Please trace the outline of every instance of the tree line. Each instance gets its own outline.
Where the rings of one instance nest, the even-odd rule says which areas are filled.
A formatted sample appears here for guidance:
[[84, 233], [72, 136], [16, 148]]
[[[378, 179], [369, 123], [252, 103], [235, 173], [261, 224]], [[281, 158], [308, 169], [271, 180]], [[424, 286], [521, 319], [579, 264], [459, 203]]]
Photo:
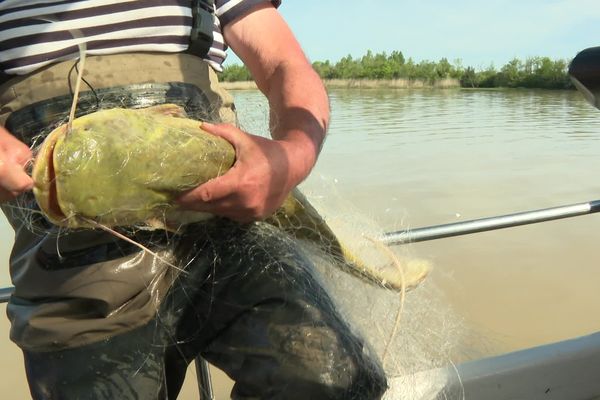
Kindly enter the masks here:
[[[483, 88], [505, 87], [512, 88], [519, 88], [569, 89], [573, 88], [567, 72], [568, 66], [568, 61], [563, 59], [553, 60], [547, 57], [529, 57], [523, 61], [515, 58], [498, 69], [492, 65], [482, 70], [477, 70], [470, 66], [464, 67], [460, 59], [450, 63], [445, 57], [436, 62], [426, 60], [417, 62], [410, 58], [406, 59], [401, 51], [394, 51], [389, 54], [385, 52], [375, 54], [369, 50], [364, 56], [355, 58], [349, 55], [334, 63], [328, 61], [316, 61], [312, 65], [322, 79], [329, 80], [333, 79], [352, 80], [392, 80], [396, 79], [419, 80], [431, 83], [444, 79], [457, 79], [462, 87]], [[239, 65], [231, 65], [224, 68], [221, 79], [225, 81], [248, 81], [253, 79], [245, 66]]]

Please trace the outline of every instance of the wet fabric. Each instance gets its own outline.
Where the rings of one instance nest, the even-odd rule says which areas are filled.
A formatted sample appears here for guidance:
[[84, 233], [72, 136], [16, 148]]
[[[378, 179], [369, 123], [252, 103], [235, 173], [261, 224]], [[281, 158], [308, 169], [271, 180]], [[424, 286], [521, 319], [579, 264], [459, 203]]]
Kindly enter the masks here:
[[340, 318], [327, 294], [323, 291], [312, 273], [312, 264], [291, 240], [274, 227], [263, 223], [256, 223], [244, 226], [219, 219], [189, 227], [172, 250], [175, 257], [186, 264], [185, 272], [170, 274], [174, 283], [156, 315], [149, 323], [132, 331], [86, 346], [47, 353], [24, 351], [32, 395], [36, 399], [60, 398], [72, 399], [160, 399], [175, 398], [181, 387], [187, 366], [198, 354], [225, 371], [236, 382], [231, 396], [235, 399], [379, 399], [385, 388], [385, 379], [381, 367], [371, 359], [364, 345]]

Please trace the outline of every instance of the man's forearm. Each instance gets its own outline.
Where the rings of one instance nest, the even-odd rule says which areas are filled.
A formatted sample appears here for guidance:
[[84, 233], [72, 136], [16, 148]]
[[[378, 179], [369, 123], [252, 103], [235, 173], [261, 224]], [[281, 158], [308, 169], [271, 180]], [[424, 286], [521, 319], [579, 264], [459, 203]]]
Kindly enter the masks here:
[[185, 208], [217, 214], [241, 222], [248, 222], [263, 219], [272, 214], [285, 200], [291, 190], [307, 177], [314, 166], [327, 129], [329, 118], [329, 108], [328, 99], [323, 85], [288, 26], [270, 2], [255, 6], [242, 16], [223, 27], [223, 34], [226, 41], [249, 69], [258, 87], [267, 97], [270, 105], [271, 133], [273, 140], [254, 135], [227, 124], [203, 125], [206, 130], [229, 141], [237, 151], [235, 165], [223, 175], [207, 182], [180, 197], [180, 204]]
[[282, 63], [273, 73], [268, 88], [265, 88], [265, 94], [268, 99], [270, 107], [270, 121], [272, 137], [276, 140], [284, 141], [293, 144], [293, 160], [299, 168], [295, 173], [294, 180], [301, 181], [310, 171], [314, 165], [324, 140], [329, 122], [329, 105], [328, 98], [321, 79], [308, 63]]
[[230, 45], [250, 70], [259, 88], [268, 99], [270, 108], [271, 134], [274, 139], [286, 145], [286, 153], [294, 182], [299, 183], [308, 173], [314, 164], [324, 139], [329, 121], [329, 107], [327, 95], [320, 78], [314, 70], [288, 26], [274, 8], [269, 3], [259, 6], [245, 18], [235, 22], [224, 28], [224, 34]]

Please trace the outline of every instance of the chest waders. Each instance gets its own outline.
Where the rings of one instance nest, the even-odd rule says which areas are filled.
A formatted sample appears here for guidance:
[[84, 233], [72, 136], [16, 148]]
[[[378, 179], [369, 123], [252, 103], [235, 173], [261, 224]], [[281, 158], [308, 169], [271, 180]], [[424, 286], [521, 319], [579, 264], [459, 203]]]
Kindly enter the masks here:
[[[30, 388], [33, 399], [174, 399], [181, 388], [188, 364], [199, 355], [227, 373], [236, 382], [231, 396], [235, 399], [380, 399], [386, 385], [382, 369], [336, 312], [332, 302], [313, 276], [313, 266], [294, 242], [275, 227], [261, 223], [241, 225], [219, 218], [188, 226], [174, 236], [161, 231], [136, 233], [134, 238], [185, 270], [183, 274], [134, 246], [99, 230], [60, 231], [35, 215], [25, 223], [22, 214], [10, 205], [2, 207], [15, 231], [15, 243], [10, 260], [11, 276], [16, 289], [6, 309], [12, 324], [11, 339], [22, 348]], [[167, 103], [181, 104], [191, 118], [236, 123], [232, 98], [219, 87], [217, 77], [207, 63], [190, 54], [125, 54], [88, 57], [78, 114], [116, 106], [137, 108]], [[33, 146], [69, 113], [74, 60], [48, 66], [28, 76], [10, 80], [0, 87], [0, 120], [16, 137]], [[18, 204], [29, 204], [25, 197]]]

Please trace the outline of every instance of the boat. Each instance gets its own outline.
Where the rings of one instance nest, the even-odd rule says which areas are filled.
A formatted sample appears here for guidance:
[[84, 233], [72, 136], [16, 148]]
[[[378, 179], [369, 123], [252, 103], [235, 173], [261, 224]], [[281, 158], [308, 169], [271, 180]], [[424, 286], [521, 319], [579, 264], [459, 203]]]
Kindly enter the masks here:
[[418, 400], [458, 399], [481, 400], [600, 400], [600, 331], [592, 334], [495, 356], [421, 372], [408, 376], [399, 377], [390, 381], [390, 388], [384, 400], [396, 400], [404, 397], [396, 397], [394, 393], [402, 393], [403, 387], [412, 384], [411, 391]]

